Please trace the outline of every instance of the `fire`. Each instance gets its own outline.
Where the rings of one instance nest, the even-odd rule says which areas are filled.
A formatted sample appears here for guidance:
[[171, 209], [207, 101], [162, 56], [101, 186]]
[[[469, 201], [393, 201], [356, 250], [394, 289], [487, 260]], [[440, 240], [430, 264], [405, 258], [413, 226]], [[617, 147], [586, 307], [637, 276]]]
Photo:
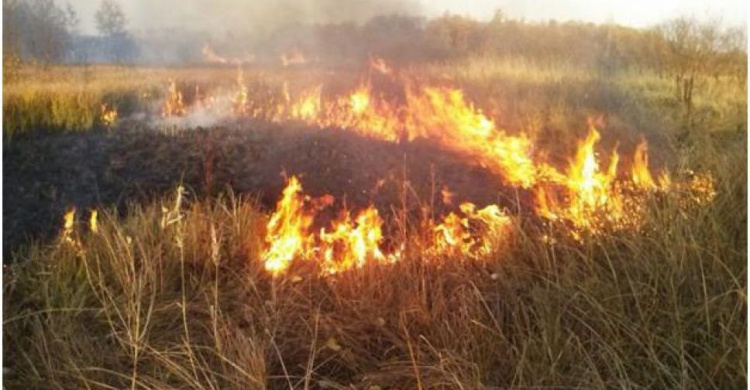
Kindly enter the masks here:
[[575, 159], [571, 163], [568, 173], [566, 183], [571, 199], [571, 206], [569, 210], [574, 221], [585, 224], [598, 210], [610, 209], [606, 211], [615, 212], [614, 218], [618, 216], [620, 212], [616, 197], [612, 195], [612, 185], [616, 177], [616, 170], [619, 160], [619, 156], [616, 151], [612, 152], [608, 169], [604, 172], [600, 168], [595, 154], [594, 147], [601, 137], [594, 127], [590, 125], [588, 136], [579, 146]]
[[[617, 223], [623, 218], [623, 207], [620, 190], [615, 184], [619, 155], [616, 150], [612, 151], [607, 168], [602, 170], [594, 148], [600, 139], [600, 134], [590, 120], [588, 134], [584, 140], [580, 142], [575, 157], [570, 162], [567, 170], [564, 176], [542, 184], [536, 189], [537, 211], [539, 215], [551, 220], [562, 220], [570, 222], [579, 229], [597, 230], [602, 223], [607, 222]], [[559, 186], [563, 187], [563, 196], [559, 194]]]
[[248, 113], [248, 93], [247, 88], [245, 85], [242, 68], [238, 66], [237, 87], [237, 91], [233, 102], [233, 106], [234, 114], [238, 116], [246, 116]]
[[266, 270], [277, 276], [288, 268], [294, 259], [316, 259], [322, 271], [329, 274], [365, 265], [366, 260], [386, 261], [395, 257], [384, 255], [379, 246], [383, 238], [381, 229], [383, 222], [375, 208], [369, 207], [359, 212], [353, 220], [349, 211], [342, 212], [329, 229], [323, 228], [316, 235], [311, 229], [318, 209], [329, 205], [334, 200], [329, 195], [316, 202], [304, 195], [301, 184], [297, 178], [292, 175], [267, 225], [266, 239], [267, 247], [262, 256]]
[[655, 183], [648, 168], [648, 146], [644, 138], [637, 146], [634, 154], [632, 170], [632, 178], [635, 185], [641, 188], [648, 189], [654, 188], [656, 184]]
[[264, 260], [266, 269], [275, 275], [280, 273], [288, 268], [294, 258], [304, 254], [308, 246], [309, 236], [308, 232], [313, 220], [312, 216], [308, 215], [304, 212], [304, 205], [305, 199], [302, 193], [302, 187], [296, 177], [291, 177], [281, 199], [277, 204], [276, 211], [271, 217], [267, 225], [266, 241], [269, 246], [262, 256]]
[[525, 135], [511, 136], [496, 128], [495, 123], [472, 105], [467, 103], [461, 90], [446, 88], [434, 88], [426, 87], [417, 92], [407, 91], [407, 121], [406, 126], [409, 139], [424, 138], [436, 140], [444, 147], [474, 157], [507, 180], [509, 184], [529, 188], [537, 179], [536, 167], [531, 155], [531, 142]]
[[96, 209], [92, 209], [90, 214], [89, 223], [89, 228], [92, 233], [98, 233], [98, 212]]
[[[236, 90], [229, 95], [232, 105], [214, 105], [217, 116], [230, 115], [276, 121], [298, 121], [313, 127], [348, 131], [377, 140], [396, 143], [424, 139], [486, 168], [510, 186], [519, 189], [533, 200], [532, 213], [546, 223], [563, 224], [574, 237], [580, 238], [585, 233], [597, 234], [612, 229], [638, 229], [642, 224], [646, 196], [662, 196], [669, 192], [702, 204], [712, 199], [716, 194], [710, 176], [692, 175], [690, 181], [675, 181], [663, 170], [657, 177], [650, 171], [647, 141], [643, 139], [635, 146], [631, 165], [622, 169], [617, 146], [609, 152], [598, 150], [601, 121], [589, 120], [588, 133], [579, 143], [566, 167], [559, 168], [547, 163], [544, 150], [537, 150], [532, 138], [524, 132], [508, 133], [468, 99], [462, 90], [443, 86], [418, 85], [412, 81], [404, 81], [403, 94], [390, 100], [374, 90], [370, 78], [345, 94], [336, 96], [324, 95], [322, 84], [292, 93], [286, 81], [281, 89], [281, 99], [271, 98], [265, 106], [249, 100], [241, 67], [238, 71]], [[284, 272], [295, 259], [315, 260], [322, 271], [329, 273], [360, 267], [368, 261], [385, 262], [398, 261], [402, 252], [383, 250], [383, 221], [377, 210], [371, 207], [357, 212], [343, 212], [329, 226], [313, 229], [319, 206], [303, 193], [298, 180], [292, 177], [269, 222], [263, 259], [267, 270], [276, 275]], [[437, 222], [429, 221], [423, 233], [427, 236], [428, 252], [436, 255], [465, 254], [476, 257], [499, 248], [498, 238], [506, 237], [511, 230], [511, 219], [497, 204], [480, 208], [470, 203], [464, 203]], [[163, 116], [182, 116], [194, 108], [185, 106], [175, 84], [172, 80], [163, 107]], [[381, 58], [371, 58], [370, 67], [377, 72], [387, 74], [393, 71]], [[444, 207], [460, 203], [448, 189], [441, 191]], [[297, 56], [289, 54], [284, 63], [292, 63]], [[388, 243], [394, 248], [406, 243]]]
[[290, 117], [293, 119], [305, 121], [313, 124], [318, 117], [321, 111], [321, 85], [311, 90], [304, 92], [298, 101], [292, 104], [290, 110]]
[[[384, 223], [377, 209], [371, 206], [353, 215], [346, 209], [327, 227], [322, 227], [316, 234], [312, 228], [318, 209], [332, 204], [331, 196], [323, 197], [324, 201], [317, 205], [315, 201], [304, 195], [301, 184], [296, 177], [291, 177], [267, 225], [266, 238], [266, 249], [262, 255], [265, 269], [274, 275], [283, 274], [295, 259], [303, 259], [316, 262], [322, 274], [331, 274], [362, 267], [369, 261], [379, 263], [391, 263], [401, 260], [401, 251], [386, 252], [382, 247], [384, 238], [382, 228]], [[428, 238], [426, 252], [438, 255], [456, 255], [463, 254], [474, 256], [490, 253], [498, 247], [499, 239], [507, 236], [511, 222], [510, 217], [503, 213], [496, 204], [479, 209], [472, 203], [466, 202], [460, 205], [460, 215], [451, 213], [432, 229], [432, 237]]]
[[477, 211], [475, 205], [467, 201], [459, 206], [464, 218], [455, 213], [449, 213], [442, 222], [433, 228], [434, 234], [434, 240], [429, 252], [441, 255], [461, 255], [476, 256], [489, 254], [498, 247], [497, 243], [498, 239], [505, 237], [510, 233], [511, 219], [501, 211], [498, 205], [490, 205]]
[[322, 229], [320, 233], [320, 250], [323, 255], [323, 269], [329, 273], [333, 273], [356, 267], [362, 267], [368, 259], [379, 261], [383, 261], [387, 258], [381, 251], [379, 247], [383, 237], [381, 229], [383, 222], [375, 208], [369, 207], [357, 215], [353, 223], [348, 211], [342, 213], [330, 232]]
[[107, 105], [109, 104], [103, 103], [100, 108], [100, 114], [99, 119], [102, 124], [107, 127], [111, 127], [117, 121], [118, 115], [116, 108]]
[[350, 95], [349, 99], [351, 112], [356, 116], [360, 116], [365, 113], [370, 105], [370, 88], [364, 87], [359, 89]]
[[167, 97], [163, 104], [162, 109], [162, 117], [168, 117], [183, 116], [187, 114], [187, 110], [183, 102], [183, 97], [181, 92], [177, 88], [175, 80], [170, 80], [170, 82], [167, 93]]

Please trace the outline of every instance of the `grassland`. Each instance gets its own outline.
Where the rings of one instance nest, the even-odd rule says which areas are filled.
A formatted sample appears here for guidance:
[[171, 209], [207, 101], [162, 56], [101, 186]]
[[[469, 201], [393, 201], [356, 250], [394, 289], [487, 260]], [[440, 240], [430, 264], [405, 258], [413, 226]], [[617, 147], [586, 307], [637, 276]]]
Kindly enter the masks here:
[[[684, 388], [707, 389], [744, 388], [747, 382], [747, 235], [747, 101], [745, 84], [732, 79], [704, 79], [689, 118], [676, 98], [671, 80], [646, 72], [603, 75], [567, 67], [476, 59], [463, 62], [413, 66], [408, 72], [461, 87], [504, 128], [529, 132], [554, 161], [569, 156], [573, 141], [584, 132], [586, 116], [605, 113], [608, 124], [604, 143], [634, 142], [642, 132], [649, 138], [656, 166], [711, 172], [717, 197], [705, 206], [687, 208], [658, 196], [647, 198], [648, 217], [642, 230], [599, 235], [580, 241], [570, 239], [564, 230], [517, 221], [510, 240], [498, 250], [477, 260], [454, 255], [431, 260], [417, 243], [409, 246], [404, 261], [391, 265], [372, 265], [331, 277], [320, 277], [312, 264], [299, 261], [288, 274], [274, 278], [264, 271], [260, 260], [268, 207], [254, 194], [174, 194], [177, 183], [148, 202], [131, 203], [127, 208], [104, 207], [95, 233], [82, 217], [73, 229], [54, 239], [16, 248], [15, 262], [4, 269], [4, 385], [10, 388], [377, 388]], [[4, 137], [11, 151], [60, 131], [90, 131], [100, 103], [121, 96], [163, 95], [166, 78], [229, 85], [237, 75], [235, 69], [93, 69], [88, 83], [77, 82], [82, 69], [56, 69], [47, 80], [29, 74], [4, 87]], [[326, 73], [257, 71], [244, 74], [249, 83], [275, 83], [295, 77], [307, 83]], [[396, 211], [386, 221], [419, 243], [415, 221], [403, 220]], [[7, 154], [26, 165], [33, 164], [31, 155]], [[48, 223], [60, 225], [59, 215]]]

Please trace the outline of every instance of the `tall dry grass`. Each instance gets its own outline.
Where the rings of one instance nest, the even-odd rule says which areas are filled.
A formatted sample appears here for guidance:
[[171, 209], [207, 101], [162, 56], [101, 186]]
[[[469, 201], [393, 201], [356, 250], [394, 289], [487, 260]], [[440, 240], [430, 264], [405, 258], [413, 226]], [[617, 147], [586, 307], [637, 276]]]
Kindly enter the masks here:
[[[723, 145], [723, 153], [735, 159], [720, 158], [709, 148], [718, 196], [707, 206], [686, 208], [673, 199], [656, 196], [647, 200], [648, 217], [643, 230], [607, 234], [578, 241], [567, 239], [567, 232], [519, 220], [509, 241], [494, 254], [478, 260], [458, 257], [428, 258], [412, 238], [404, 261], [391, 265], [375, 265], [329, 277], [319, 277], [313, 264], [299, 260], [288, 274], [274, 279], [263, 271], [260, 256], [266, 219], [252, 199], [229, 196], [209, 201], [179, 194], [147, 206], [134, 206], [126, 216], [104, 213], [93, 233], [83, 214], [75, 230], [55, 243], [35, 246], [4, 272], [4, 336], [5, 385], [11, 388], [426, 388], [683, 388], [706, 389], [743, 388], [746, 384], [746, 248], [747, 186], [739, 177], [746, 177], [745, 143], [740, 140]], [[557, 238], [555, 245], [544, 242], [543, 235]]]
[[[622, 75], [606, 79], [569, 68], [536, 68], [531, 63], [474, 63], [466, 67], [450, 64], [419, 68], [425, 76], [446, 77], [468, 91], [504, 127], [527, 130], [543, 147], [583, 127], [587, 114], [607, 113], [613, 130], [636, 140], [638, 132], [648, 132], [653, 156], [673, 152], [672, 167], [706, 170], [715, 177], [717, 196], [708, 206], [685, 208], [674, 199], [654, 196], [647, 201], [648, 218], [642, 230], [611, 233], [577, 242], [563, 228], [545, 228], [521, 218], [510, 240], [495, 253], [478, 260], [459, 257], [429, 258], [413, 238], [403, 261], [393, 265], [373, 265], [331, 277], [319, 277], [313, 264], [298, 261], [289, 274], [274, 279], [262, 269], [261, 256], [266, 215], [251, 198], [198, 199], [183, 194], [132, 207], [126, 215], [101, 210], [96, 233], [90, 231], [84, 210], [74, 231], [55, 242], [34, 244], [4, 269], [4, 384], [9, 388], [411, 388], [741, 388], [746, 386], [747, 194], [746, 93], [732, 85], [715, 85], [698, 93], [696, 117], [685, 141], [681, 109], [675, 102], [669, 81], [650, 75]], [[233, 83], [237, 70], [126, 70], [96, 71], [84, 88], [78, 85], [76, 72], [63, 69], [35, 82], [31, 76], [6, 88], [4, 133], [33, 135], [40, 129], [88, 129], [95, 120], [90, 111], [108, 96], [162, 89], [167, 78]], [[288, 78], [284, 73], [246, 75], [247, 78]], [[542, 237], [556, 237], [555, 245]]]

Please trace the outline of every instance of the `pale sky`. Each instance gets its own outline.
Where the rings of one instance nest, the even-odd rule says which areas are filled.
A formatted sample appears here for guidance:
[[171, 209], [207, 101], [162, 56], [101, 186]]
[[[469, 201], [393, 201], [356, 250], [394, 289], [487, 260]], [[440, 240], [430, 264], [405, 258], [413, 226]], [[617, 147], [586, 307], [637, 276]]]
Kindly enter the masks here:
[[[448, 12], [472, 16], [483, 21], [491, 18], [495, 9], [502, 9], [508, 16], [533, 21], [555, 19], [559, 21], [573, 20], [597, 22], [610, 22], [637, 27], [646, 27], [674, 17], [687, 16], [718, 18], [728, 25], [737, 26], [747, 26], [748, 16], [747, 0], [619, 0], [615, 1], [597, 0], [358, 0], [285, 0], [281, 1], [255, 0], [116, 0], [121, 4], [129, 20], [129, 28], [137, 30], [150, 28], [196, 26], [211, 28], [229, 29], [233, 26], [248, 26], [267, 11], [270, 16], [261, 16], [260, 20], [287, 18], [316, 19], [326, 18], [328, 13], [338, 13], [338, 19], [347, 18], [354, 14], [368, 16], [373, 13], [398, 11], [433, 16]], [[71, 2], [79, 13], [81, 30], [86, 33], [95, 33], [93, 15], [102, 0], [76, 0]]]

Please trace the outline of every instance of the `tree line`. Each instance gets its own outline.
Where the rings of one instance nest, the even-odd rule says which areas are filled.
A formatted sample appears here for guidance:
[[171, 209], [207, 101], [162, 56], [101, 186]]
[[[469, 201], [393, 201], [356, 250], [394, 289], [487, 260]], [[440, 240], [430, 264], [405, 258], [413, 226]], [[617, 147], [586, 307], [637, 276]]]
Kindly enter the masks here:
[[265, 32], [152, 30], [134, 34], [127, 30], [127, 18], [116, 0], [102, 0], [95, 17], [98, 36], [80, 34], [78, 16], [70, 3], [60, 4], [53, 0], [5, 0], [3, 4], [4, 18], [3, 29], [4, 61], [48, 63], [89, 63], [93, 62], [128, 63], [171, 63], [200, 62], [204, 60], [203, 45], [210, 42], [213, 49], [230, 57], [251, 57], [256, 61], [276, 61], [281, 53], [296, 50], [320, 62], [337, 63], [360, 60], [376, 55], [395, 61], [447, 60], [472, 56], [487, 56], [501, 58], [523, 58], [539, 63], [566, 63], [606, 74], [623, 70], [651, 70], [668, 77], [675, 77], [680, 84], [686, 99], [690, 98], [693, 81], [698, 74], [719, 77], [727, 75], [745, 80], [747, 67], [746, 34], [744, 29], [726, 27], [716, 21], [703, 21], [682, 17], [670, 20], [651, 28], [640, 29], [611, 24], [598, 24], [578, 22], [531, 22], [509, 18], [499, 10], [491, 20], [484, 22], [463, 16], [448, 14], [432, 19], [401, 15], [379, 15], [362, 24], [350, 23], [304, 24], [287, 25]]

